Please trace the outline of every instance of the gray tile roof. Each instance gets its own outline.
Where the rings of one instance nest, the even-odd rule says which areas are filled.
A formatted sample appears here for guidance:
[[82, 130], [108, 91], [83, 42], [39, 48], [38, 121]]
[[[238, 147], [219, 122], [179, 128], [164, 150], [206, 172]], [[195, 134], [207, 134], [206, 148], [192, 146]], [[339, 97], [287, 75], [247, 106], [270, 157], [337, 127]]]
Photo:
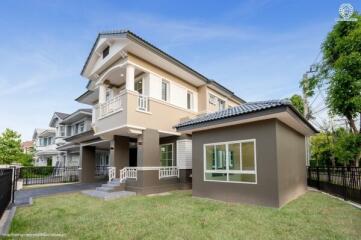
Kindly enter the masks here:
[[69, 117], [69, 114], [60, 112], [55, 112], [56, 115], [62, 120], [66, 118], [68, 115]]
[[223, 110], [197, 117], [188, 121], [182, 122], [174, 127], [179, 128], [197, 124], [227, 118], [241, 115], [253, 112], [261, 111], [263, 110], [281, 106], [290, 106], [293, 108], [290, 101], [286, 99], [282, 100], [272, 100], [266, 101], [250, 102], [237, 106]]

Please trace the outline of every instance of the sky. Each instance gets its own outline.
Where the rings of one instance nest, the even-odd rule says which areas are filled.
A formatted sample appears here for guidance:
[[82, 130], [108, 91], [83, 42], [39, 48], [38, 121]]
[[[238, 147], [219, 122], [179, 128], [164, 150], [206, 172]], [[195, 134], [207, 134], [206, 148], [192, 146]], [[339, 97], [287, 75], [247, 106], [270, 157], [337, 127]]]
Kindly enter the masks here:
[[[252, 101], [287, 98], [296, 93], [300, 93], [299, 82], [303, 74], [319, 57], [321, 43], [336, 22], [339, 7], [344, 1], [330, 0], [308, 1], [285, 0], [201, 1], [105, 1], [89, 0], [85, 1], [55, 0], [28, 1], [3, 0], [0, 4], [0, 100], [2, 107], [0, 122], [0, 133], [9, 128], [18, 131], [24, 140], [30, 140], [35, 128], [47, 128], [54, 111], [70, 113], [81, 107], [88, 107], [73, 100], [86, 90], [87, 80], [80, 76], [81, 69], [99, 32], [120, 29], [130, 30], [209, 78], [219, 82], [247, 101]], [[360, 1], [348, 1], [356, 10], [360, 8]]]

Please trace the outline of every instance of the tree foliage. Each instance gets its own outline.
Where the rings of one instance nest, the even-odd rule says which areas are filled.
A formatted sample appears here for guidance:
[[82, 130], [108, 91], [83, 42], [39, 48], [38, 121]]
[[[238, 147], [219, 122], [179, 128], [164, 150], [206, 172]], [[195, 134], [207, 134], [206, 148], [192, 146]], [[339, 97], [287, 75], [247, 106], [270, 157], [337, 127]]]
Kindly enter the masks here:
[[353, 132], [356, 133], [361, 130], [357, 130], [355, 119], [361, 112], [361, 16], [356, 12], [353, 17], [358, 19], [354, 22], [341, 21], [335, 24], [332, 30], [327, 36], [322, 45], [322, 49], [323, 57], [322, 62], [317, 65], [317, 73], [312, 77], [301, 81], [301, 86], [305, 89], [308, 96], [312, 96], [316, 87], [327, 86], [327, 106], [329, 107], [331, 114], [345, 116]]
[[336, 164], [341, 166], [354, 164], [359, 165], [360, 157], [360, 151], [359, 147], [361, 144], [361, 135], [348, 132], [343, 128], [338, 128], [334, 133], [328, 132], [322, 132], [316, 135], [311, 137], [311, 158], [316, 161], [320, 165], [334, 165]]
[[31, 154], [24, 154], [21, 148], [21, 141], [20, 137], [22, 137], [17, 132], [10, 129], [6, 129], [0, 136], [0, 164], [20, 163], [24, 165], [31, 165], [32, 163], [33, 155]]
[[294, 94], [290, 99], [291, 102], [294, 107], [303, 115], [304, 115], [304, 103], [302, 97], [300, 95]]

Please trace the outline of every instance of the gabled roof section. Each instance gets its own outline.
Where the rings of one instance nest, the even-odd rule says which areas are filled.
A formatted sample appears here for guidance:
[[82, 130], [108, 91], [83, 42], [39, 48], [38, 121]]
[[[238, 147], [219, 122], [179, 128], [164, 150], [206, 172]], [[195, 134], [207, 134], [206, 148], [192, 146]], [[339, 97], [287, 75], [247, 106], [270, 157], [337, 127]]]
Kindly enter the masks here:
[[70, 114], [60, 122], [63, 124], [67, 124], [75, 122], [79, 120], [80, 120], [86, 116], [92, 116], [92, 109], [86, 108], [82, 108], [84, 109], [79, 109], [74, 112]]
[[50, 121], [49, 126], [51, 127], [55, 127], [55, 123], [57, 120], [60, 121], [64, 119], [68, 116], [69, 116], [69, 114], [60, 112], [54, 112], [54, 113]]
[[47, 129], [39, 128], [35, 128], [32, 139], [35, 140], [39, 134], [40, 134], [46, 130]]
[[[160, 49], [155, 46], [134, 33], [128, 30], [118, 30], [114, 31], [103, 32], [99, 33], [86, 60], [81, 72], [81, 75], [84, 75], [86, 69], [100, 39], [104, 37], [123, 36], [135, 42], [153, 52], [181, 68], [200, 79], [206, 83], [204, 84], [211, 84], [215, 85], [219, 87], [230, 95], [234, 98], [241, 102], [246, 102], [237, 96], [231, 91], [220, 84], [214, 80], [209, 79], [202, 74], [193, 69]], [[87, 86], [89, 86], [89, 82], [88, 84]]]
[[313, 127], [293, 106], [289, 100], [285, 99], [283, 100], [274, 100], [253, 102], [245, 103], [241, 105], [230, 108], [201, 116], [195, 118], [178, 124], [174, 127], [178, 130], [185, 128], [197, 128], [198, 125], [205, 124], [215, 122], [218, 120], [227, 120], [232, 121], [232, 118], [256, 112], [261, 112], [270, 109], [281, 107], [287, 107], [291, 109], [302, 122], [310, 128], [314, 133], [319, 131]]

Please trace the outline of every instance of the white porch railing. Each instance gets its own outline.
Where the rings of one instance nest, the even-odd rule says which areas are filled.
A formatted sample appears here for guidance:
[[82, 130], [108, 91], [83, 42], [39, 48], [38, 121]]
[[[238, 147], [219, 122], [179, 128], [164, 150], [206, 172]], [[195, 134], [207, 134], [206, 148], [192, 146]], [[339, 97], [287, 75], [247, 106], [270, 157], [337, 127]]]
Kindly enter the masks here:
[[137, 170], [139, 170], [135, 167], [124, 167], [124, 168], [120, 170], [120, 182], [122, 182], [129, 178], [137, 180]]
[[148, 96], [143, 95], [139, 94], [138, 99], [138, 109], [142, 111], [148, 111], [149, 109], [149, 100]]
[[114, 178], [115, 180], [116, 171], [116, 167], [108, 167], [108, 172], [109, 182], [111, 182]]
[[179, 171], [177, 167], [160, 167], [159, 170], [159, 179], [169, 177], [179, 177]]
[[117, 95], [115, 96], [103, 103], [96, 106], [95, 105], [96, 111], [94, 115], [95, 115], [96, 119], [104, 117], [113, 113], [121, 110], [122, 109], [121, 96], [122, 95]]

